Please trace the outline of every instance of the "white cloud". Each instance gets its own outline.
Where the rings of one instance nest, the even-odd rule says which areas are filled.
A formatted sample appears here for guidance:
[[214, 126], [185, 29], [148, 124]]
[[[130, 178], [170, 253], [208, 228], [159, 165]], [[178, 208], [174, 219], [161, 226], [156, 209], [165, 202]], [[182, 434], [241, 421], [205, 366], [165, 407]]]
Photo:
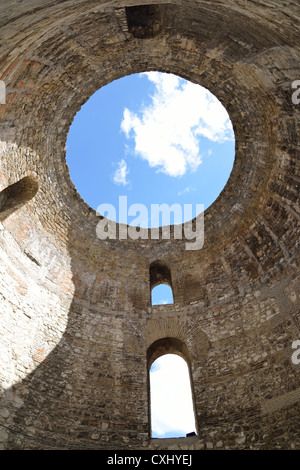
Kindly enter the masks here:
[[152, 103], [147, 107], [143, 107], [137, 114], [125, 108], [121, 125], [121, 129], [128, 139], [133, 137], [134, 141], [136, 154], [148, 162], [151, 167], [155, 167], [160, 171], [174, 177], [184, 175], [188, 169], [192, 171], [197, 169], [201, 162], [200, 137], [206, 137], [215, 142], [222, 142], [233, 137], [232, 126], [226, 111], [219, 101], [204, 88], [173, 75], [156, 72], [148, 72], [147, 76], [150, 81], [155, 84], [155, 91], [152, 97]]
[[150, 372], [151, 400], [151, 419], [152, 433], [162, 438], [166, 433], [175, 431], [183, 436], [190, 432], [195, 431], [195, 423], [190, 384], [189, 374], [186, 362], [177, 355], [169, 354], [160, 357], [154, 364], [154, 370]]
[[128, 184], [127, 177], [129, 171], [127, 168], [127, 164], [125, 160], [123, 158], [121, 161], [117, 163], [118, 165], [118, 167], [114, 174], [113, 179], [113, 181], [117, 184], [126, 185]]
[[184, 188], [183, 190], [178, 192], [178, 196], [180, 196], [184, 194], [191, 193], [189, 192], [195, 191], [195, 188], [192, 188], [188, 186], [189, 187]]

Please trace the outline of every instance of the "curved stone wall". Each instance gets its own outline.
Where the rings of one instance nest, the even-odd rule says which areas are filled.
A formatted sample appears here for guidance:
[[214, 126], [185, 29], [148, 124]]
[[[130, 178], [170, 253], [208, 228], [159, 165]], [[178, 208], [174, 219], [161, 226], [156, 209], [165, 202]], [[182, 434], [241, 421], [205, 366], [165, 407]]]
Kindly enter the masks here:
[[[36, 0], [22, 3], [3, 1], [0, 7], [0, 80], [6, 84], [6, 103], [0, 105], [0, 208], [26, 177], [35, 183], [11, 198], [13, 210], [3, 215], [0, 225], [1, 387], [0, 414], [0, 442], [3, 449], [104, 448], [146, 449], [159, 448], [299, 448], [300, 366], [292, 361], [292, 342], [300, 339], [299, 211], [299, 127], [300, 105], [292, 101], [292, 83], [300, 78], [299, 2], [197, 1], [188, 0], [88, 1]], [[152, 70], [174, 73], [206, 87], [225, 105], [234, 127], [236, 142], [235, 164], [229, 180], [216, 202], [204, 213], [205, 241], [200, 250], [185, 250], [185, 240], [99, 240], [95, 231], [100, 217], [82, 200], [71, 181], [65, 159], [65, 146], [68, 130], [77, 111], [96, 90], [122, 75]], [[152, 343], [169, 337], [182, 342], [189, 353], [198, 431], [197, 437], [160, 441], [149, 439], [147, 352]], [[170, 271], [175, 305], [151, 307], [149, 265], [163, 259]]]

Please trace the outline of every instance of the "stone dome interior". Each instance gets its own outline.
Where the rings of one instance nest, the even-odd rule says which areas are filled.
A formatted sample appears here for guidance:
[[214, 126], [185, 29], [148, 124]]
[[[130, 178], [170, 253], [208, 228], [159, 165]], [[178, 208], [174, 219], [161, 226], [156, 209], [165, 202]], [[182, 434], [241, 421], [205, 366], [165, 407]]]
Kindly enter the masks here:
[[[300, 204], [299, 125], [300, 105], [292, 101], [293, 82], [300, 78], [300, 9], [298, 1], [249, 2], [244, 0], [90, 1], [36, 0], [22, 3], [5, 0], [0, 4], [0, 80], [5, 84], [6, 100], [0, 107], [0, 277], [1, 335], [0, 446], [4, 449], [102, 448], [153, 449], [161, 447], [200, 449], [216, 448], [287, 449], [299, 448], [300, 366], [291, 360], [294, 340], [300, 340], [300, 283], [299, 268]], [[185, 250], [185, 239], [101, 240], [95, 235], [100, 216], [83, 201], [70, 179], [65, 147], [69, 128], [80, 107], [101, 87], [125, 75], [152, 70], [173, 73], [208, 88], [226, 107], [234, 128], [236, 142], [235, 161], [231, 176], [220, 196], [204, 214], [205, 243], [200, 250]], [[155, 357], [164, 340], [180, 347], [189, 360], [199, 435], [169, 442], [149, 438], [148, 356]], [[151, 306], [151, 288], [168, 272], [176, 302], [167, 306]]]

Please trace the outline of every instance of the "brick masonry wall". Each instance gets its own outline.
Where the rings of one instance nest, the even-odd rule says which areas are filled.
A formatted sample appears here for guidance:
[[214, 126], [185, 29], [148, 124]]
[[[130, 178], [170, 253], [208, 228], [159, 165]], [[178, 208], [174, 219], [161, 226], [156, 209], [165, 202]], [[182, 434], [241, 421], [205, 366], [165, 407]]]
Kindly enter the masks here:
[[[30, 173], [37, 176], [38, 192], [0, 223], [0, 352], [1, 356], [0, 445], [2, 449], [100, 448], [237, 449], [299, 449], [299, 366], [291, 362], [293, 340], [300, 339], [299, 212], [299, 107], [292, 102], [292, 81], [299, 79], [299, 6], [297, 1], [250, 4], [243, 0], [213, 3], [204, 1], [80, 1], [38, 0], [16, 4], [1, 2], [0, 80], [6, 82], [6, 104], [0, 106], [0, 192]], [[65, 143], [70, 124], [83, 103], [100, 87], [126, 74], [150, 70], [173, 72], [207, 87], [223, 102], [233, 122], [236, 139], [235, 162], [231, 177], [217, 201], [205, 212], [205, 243], [201, 251], [185, 251], [185, 240], [100, 241], [96, 236], [97, 214], [82, 200], [71, 181], [65, 159]], [[157, 339], [175, 337], [188, 346], [198, 435], [187, 439], [155, 440], [149, 438], [147, 350]], [[164, 3], [158, 34], [140, 40], [128, 31], [125, 6]], [[162, 258], [170, 267], [175, 300], [174, 306], [151, 307], [149, 265]]]

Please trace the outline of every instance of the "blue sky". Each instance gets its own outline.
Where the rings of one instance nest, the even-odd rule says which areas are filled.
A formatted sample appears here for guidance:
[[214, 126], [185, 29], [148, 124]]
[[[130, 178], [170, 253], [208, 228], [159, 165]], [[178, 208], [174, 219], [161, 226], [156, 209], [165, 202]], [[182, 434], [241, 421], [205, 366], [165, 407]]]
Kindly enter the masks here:
[[152, 305], [172, 304], [174, 301], [171, 287], [168, 287], [170, 286], [163, 284], [161, 284], [152, 289]]
[[[192, 217], [196, 216], [196, 204], [203, 204], [205, 210], [214, 202], [226, 184], [233, 166], [235, 141], [232, 127], [228, 114], [221, 104], [208, 90], [170, 74], [152, 72], [128, 76], [113, 82], [97, 91], [82, 107], [75, 117], [69, 132], [66, 147], [66, 155], [71, 178], [82, 198], [95, 210], [102, 204], [112, 204], [116, 210], [116, 221], [118, 221], [119, 196], [126, 196], [128, 208], [134, 204], [144, 204], [151, 215], [151, 204], [181, 204], [189, 204], [193, 207]], [[179, 356], [169, 355], [160, 358], [151, 372], [152, 428], [154, 437], [185, 436], [186, 433], [194, 431], [194, 419], [191, 402], [189, 379], [186, 365]], [[153, 292], [153, 305], [173, 303], [168, 286], [160, 285]], [[151, 227], [151, 219], [141, 221], [142, 227]], [[170, 220], [171, 223], [181, 223], [185, 220]], [[128, 224], [136, 217], [128, 217]], [[180, 380], [173, 383], [172, 375], [176, 378]]]
[[[152, 204], [181, 204], [190, 204], [193, 208], [193, 218], [196, 214], [196, 204], [203, 204], [207, 209], [218, 196], [225, 185], [232, 169], [234, 158], [234, 137], [230, 120], [225, 110], [218, 100], [204, 88], [186, 81], [174, 75], [151, 72], [131, 75], [115, 81], [97, 91], [82, 107], [75, 117], [69, 132], [67, 143], [67, 161], [72, 179], [82, 198], [96, 211], [100, 204], [112, 204], [116, 209], [118, 219], [119, 196], [127, 196], [128, 207], [138, 202], [147, 206], [150, 216]], [[141, 224], [146, 227], [152, 225], [149, 219]], [[128, 217], [129, 225], [135, 217]]]

